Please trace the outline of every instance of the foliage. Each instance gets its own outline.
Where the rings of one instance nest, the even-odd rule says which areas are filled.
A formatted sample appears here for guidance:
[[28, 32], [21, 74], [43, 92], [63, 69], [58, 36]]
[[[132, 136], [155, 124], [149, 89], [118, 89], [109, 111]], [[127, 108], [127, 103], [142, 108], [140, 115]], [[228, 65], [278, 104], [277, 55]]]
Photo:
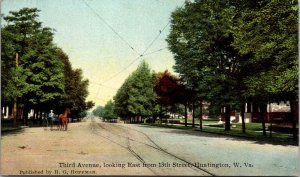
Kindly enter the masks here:
[[87, 101], [86, 104], [86, 108], [85, 109], [87, 110], [93, 108], [95, 105], [95, 103], [91, 101]]
[[69, 107], [71, 108], [71, 112], [74, 117], [78, 117], [80, 113], [93, 107], [94, 103], [90, 101], [86, 102], [86, 98], [88, 95], [88, 80], [83, 78], [81, 69], [73, 69], [68, 57], [62, 50], [58, 50], [58, 54], [60, 58], [64, 64], [64, 68], [65, 88], [65, 95], [61, 102], [61, 107]]
[[41, 22], [38, 19], [39, 10], [35, 8], [24, 8], [17, 11], [10, 11], [9, 15], [2, 17], [7, 23], [1, 29], [2, 36], [1, 45], [2, 48], [1, 53], [1, 81], [2, 79], [1, 87], [2, 91], [1, 96], [2, 105], [10, 105], [16, 97], [20, 108], [23, 106], [26, 110], [33, 109], [37, 109], [43, 111], [49, 111], [49, 109], [54, 109], [60, 113], [67, 107], [71, 107], [73, 116], [77, 117], [81, 113], [93, 106], [93, 102], [84, 102], [88, 94], [87, 90], [88, 82], [82, 78], [82, 71], [78, 69], [73, 70], [67, 55], [59, 48], [54, 44], [53, 40], [54, 30], [47, 27], [43, 27]]
[[[221, 1], [197, 0], [193, 2], [186, 2], [184, 7], [176, 9], [172, 14], [171, 19], [171, 30], [167, 40], [170, 49], [174, 55], [175, 61], [174, 70], [178, 72], [189, 88], [197, 92], [195, 96], [206, 100], [211, 103], [211, 108], [217, 108], [221, 106], [226, 106], [227, 118], [231, 109], [238, 109], [243, 108], [244, 103], [249, 100], [259, 102], [265, 105], [268, 101], [281, 100], [297, 100], [298, 87], [297, 38], [298, 33], [297, 12], [298, 8], [297, 1], [274, 1], [270, 0], [256, 1]], [[226, 129], [230, 128], [228, 119], [226, 119]]]
[[202, 0], [191, 3], [187, 2], [184, 8], [181, 8], [172, 13], [171, 30], [167, 40], [170, 49], [173, 53], [176, 61], [174, 68], [180, 75], [183, 80], [186, 81], [187, 86], [195, 92], [195, 97], [201, 100], [204, 99], [219, 106], [224, 106], [231, 107], [237, 104], [238, 101], [239, 81], [238, 77], [239, 73], [239, 63], [240, 57], [236, 49], [231, 46], [233, 39], [231, 31], [231, 26], [233, 23], [234, 12], [227, 1], [216, 1]]
[[78, 116], [80, 118], [86, 117], [88, 113], [86, 112], [88, 111], [83, 111], [79, 113]]
[[103, 118], [106, 119], [116, 119], [117, 117], [117, 116], [114, 111], [114, 104], [112, 100], [109, 100], [106, 104], [103, 109]]
[[176, 102], [176, 95], [178, 94], [179, 88], [178, 90], [179, 84], [179, 79], [171, 74], [171, 73], [166, 70], [165, 72], [161, 73], [157, 73], [156, 76], [154, 84], [154, 90], [159, 97], [159, 102], [164, 105], [174, 105]]
[[152, 115], [158, 111], [158, 107], [156, 101], [157, 96], [153, 90], [153, 78], [149, 66], [144, 60], [138, 67], [125, 81], [118, 91], [114, 98], [115, 106], [115, 110], [117, 114], [121, 117], [140, 116], [147, 117]]
[[94, 116], [103, 117], [104, 115], [104, 107], [102, 106], [97, 106], [92, 112]]
[[233, 46], [240, 50], [238, 52], [253, 56], [247, 61], [249, 66], [253, 66], [254, 65], [252, 73], [245, 81], [248, 88], [247, 94], [251, 96], [260, 97], [267, 99], [285, 100], [298, 95], [298, 44], [297, 40], [298, 36], [298, 6], [297, 1], [283, 0], [285, 1], [271, 1], [263, 0], [255, 3], [247, 4], [241, 7], [242, 11], [239, 11], [236, 25], [233, 29], [234, 33], [234, 39]]
[[[4, 101], [10, 102], [12, 97], [19, 98], [19, 101], [24, 105], [36, 107], [38, 105], [41, 107], [46, 107], [62, 97], [64, 93], [64, 84], [60, 81], [64, 78], [62, 74], [63, 68], [62, 62], [55, 56], [56, 49], [53, 43], [53, 36], [52, 29], [41, 26], [42, 23], [38, 21], [38, 12], [40, 11], [35, 8], [24, 8], [17, 12], [10, 12], [10, 15], [3, 17], [9, 23], [1, 29], [4, 36], [2, 41], [3, 49], [1, 54], [3, 59], [2, 63], [5, 68], [2, 77], [4, 80], [2, 87], [5, 91], [2, 96]], [[15, 55], [19, 56], [17, 62]]]
[[177, 77], [173, 75], [169, 72], [166, 69], [166, 71], [155, 74], [154, 85], [154, 90], [156, 93], [158, 97], [158, 102], [166, 107], [170, 107], [172, 110], [176, 109], [176, 104], [181, 103], [185, 104], [188, 99], [190, 99], [191, 95], [181, 80]]

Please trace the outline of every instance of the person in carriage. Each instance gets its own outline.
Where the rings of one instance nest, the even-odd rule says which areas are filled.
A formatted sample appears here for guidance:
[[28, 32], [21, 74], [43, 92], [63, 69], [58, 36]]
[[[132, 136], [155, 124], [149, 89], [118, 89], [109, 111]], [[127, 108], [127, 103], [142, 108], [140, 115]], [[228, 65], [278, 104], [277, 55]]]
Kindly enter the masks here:
[[56, 125], [58, 128], [59, 130], [59, 125], [60, 127], [58, 116], [54, 114], [53, 110], [50, 110], [50, 112], [48, 116], [48, 121], [50, 125], [50, 130], [53, 130], [53, 126]]
[[54, 110], [50, 110], [50, 112], [47, 119], [48, 119], [48, 123], [50, 124], [50, 130], [54, 129], [53, 128], [53, 125], [55, 117], [53, 111]]

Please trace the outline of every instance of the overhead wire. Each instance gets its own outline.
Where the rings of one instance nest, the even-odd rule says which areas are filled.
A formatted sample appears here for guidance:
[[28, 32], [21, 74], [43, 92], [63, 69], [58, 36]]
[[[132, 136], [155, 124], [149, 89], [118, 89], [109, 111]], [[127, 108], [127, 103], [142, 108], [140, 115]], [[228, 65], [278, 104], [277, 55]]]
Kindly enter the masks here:
[[151, 48], [154, 43], [159, 37], [161, 34], [169, 24], [171, 22], [169, 21], [164, 27], [161, 31], [160, 29], [159, 32], [156, 36], [152, 41], [143, 52], [141, 55], [142, 57], [149, 49], [150, 48]]
[[[96, 83], [95, 84], [104, 86], [103, 84], [106, 82], [110, 81], [110, 80], [126, 70], [127, 69], [135, 62], [142, 57], [140, 57], [140, 56], [136, 58], [124, 68], [117, 73], [110, 77], [104, 81], [100, 83], [94, 82], [92, 83]], [[149, 53], [144, 54], [144, 56], [146, 56], [159, 52], [168, 48], [169, 47], [164, 47], [166, 48], [163, 48], [153, 51]]]
[[104, 83], [109, 81], [117, 76], [123, 72], [127, 69], [133, 64], [141, 58], [147, 55], [149, 55], [159, 51], [161, 51], [167, 48], [168, 47], [163, 48], [153, 52], [146, 54], [145, 54], [150, 48], [158, 38], [161, 34], [166, 28], [170, 23], [170, 20], [164, 27], [162, 30], [159, 30], [159, 34], [155, 36], [155, 37], [151, 42], [146, 48], [141, 55], [138, 56], [140, 57], [135, 58], [132, 62], [120, 71], [112, 76], [108, 79], [100, 83]]
[[[141, 55], [143, 56], [154, 43], [159, 37], [161, 34], [166, 28], [170, 23], [170, 21], [168, 21], [168, 23], [162, 28], [164, 29], [159, 30], [159, 32], [156, 36], [148, 46], [143, 52]], [[184, 2], [181, 6], [180, 8], [182, 8], [184, 6], [185, 2], [184, 0]]]
[[[134, 60], [122, 70], [117, 73], [101, 83], [96, 82], [92, 81], [89, 82], [92, 84], [93, 84], [108, 88], [115, 90], [119, 90], [116, 88], [115, 88], [104, 85], [104, 83], [110, 80], [115, 77], [121, 73], [129, 67], [141, 57], [138, 57]], [[153, 54], [159, 52], [168, 48], [169, 47], [164, 47], [166, 48], [163, 48], [153, 51], [149, 53], [144, 54], [144, 56], [152, 55]]]
[[[109, 81], [117, 76], [123, 72], [128, 68], [141, 57], [138, 57], [134, 60], [128, 65], [120, 71], [107, 79], [104, 81], [98, 84], [102, 84], [101, 85]], [[100, 89], [99, 87], [96, 94], [96, 98], [97, 97]]]
[[163, 48], [153, 51], [149, 53], [144, 54], [144, 56], [152, 55], [153, 54], [159, 52], [163, 50], [168, 49], [168, 47], [164, 47], [166, 48]]
[[86, 1], [87, 0], [83, 0], [84, 4], [100, 19], [109, 29], [110, 27], [110, 30], [114, 33], [124, 42], [135, 52], [139, 55], [142, 55], [134, 49], [135, 48], [131, 46], [128, 41], [125, 40], [111, 25], [105, 21], [105, 19], [95, 11], [96, 10], [92, 8]]
[[[134, 49], [134, 47], [129, 44], [130, 43], [126, 41], [112, 26], [108, 23], [107, 23], [105, 19], [95, 11], [96, 10], [92, 8], [86, 1], [87, 0], [83, 0], [83, 2], [97, 17], [114, 33], [124, 42], [126, 43], [128, 47], [136, 53], [139, 55], [137, 56], [141, 56], [141, 54]], [[102, 85], [104, 82], [101, 83], [97, 83], [97, 85], [99, 85], [96, 95], [96, 97], [98, 96], [100, 88], [100, 86], [104, 86]], [[109, 79], [113, 78], [119, 74], [121, 72], [118, 72], [117, 74], [113, 75], [114, 76], [109, 78]], [[128, 67], [130, 66], [126, 67], [126, 70]], [[123, 73], [123, 70], [122, 71]]]
[[[142, 53], [143, 54], [141, 54], [128, 65], [123, 69], [122, 70], [111, 77], [103, 82], [102, 83], [106, 82], [112, 79], [117, 76], [123, 72], [128, 68], [140, 58], [146, 56], [145, 52], [146, 53], [147, 52], [159, 37], [166, 28], [170, 23], [170, 21], [168, 21], [168, 23], [164, 26], [162, 30], [159, 30], [159, 32], [151, 42]], [[146, 54], [148, 55], [155, 53], [159, 51], [161, 51], [168, 48], [169, 47], [164, 47], [166, 48], [160, 49], [159, 50]], [[186, 1], [184, 1], [180, 8], [182, 8], [184, 6], [185, 2]]]
[[92, 84], [93, 84], [97, 85], [111, 89], [116, 90], [117, 90], [119, 89], [111, 87], [101, 84], [103, 83], [99, 83], [91, 81], [89, 82]]
[[[92, 82], [94, 83], [98, 85], [99, 85], [99, 87], [96, 94], [96, 98], [99, 99], [98, 96], [100, 88], [100, 86], [106, 87], [108, 86], [102, 85], [105, 83], [111, 80], [116, 77], [120, 74], [126, 70], [133, 64], [141, 58], [148, 55], [159, 52], [163, 50], [167, 49], [167, 47], [148, 53], [146, 53], [152, 46], [156, 41], [162, 33], [170, 23], [170, 21], [163, 27], [150, 43], [146, 48], [141, 54], [132, 47], [115, 29], [108, 23], [85, 1], [87, 0], [83, 0], [84, 4], [90, 9], [91, 9], [96, 16], [113, 31], [117, 36], [131, 48], [134, 52], [138, 54], [138, 57], [133, 60], [125, 67], [121, 70], [104, 81], [100, 83]], [[184, 6], [185, 2], [181, 5], [181, 9]], [[119, 89], [112, 88], [112, 89], [117, 90]]]

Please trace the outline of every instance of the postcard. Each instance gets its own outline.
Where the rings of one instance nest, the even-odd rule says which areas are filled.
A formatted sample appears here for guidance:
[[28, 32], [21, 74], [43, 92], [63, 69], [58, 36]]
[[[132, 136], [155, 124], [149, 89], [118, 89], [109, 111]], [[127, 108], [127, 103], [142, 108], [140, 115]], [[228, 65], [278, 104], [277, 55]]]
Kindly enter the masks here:
[[66, 176], [246, 176], [299, 176], [299, 169], [298, 39], [298, 5], [296, 1], [232, 2], [200, 0], [47, 0], [1, 0], [1, 175]]

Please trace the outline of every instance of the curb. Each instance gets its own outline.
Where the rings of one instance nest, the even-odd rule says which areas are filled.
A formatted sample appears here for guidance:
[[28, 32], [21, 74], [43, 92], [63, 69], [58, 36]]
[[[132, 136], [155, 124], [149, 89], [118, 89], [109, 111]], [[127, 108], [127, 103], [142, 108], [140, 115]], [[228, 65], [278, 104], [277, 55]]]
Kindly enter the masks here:
[[21, 130], [28, 127], [29, 126], [18, 126], [20, 127], [16, 127], [4, 128], [2, 126], [1, 131], [1, 133], [5, 132], [9, 132]]

